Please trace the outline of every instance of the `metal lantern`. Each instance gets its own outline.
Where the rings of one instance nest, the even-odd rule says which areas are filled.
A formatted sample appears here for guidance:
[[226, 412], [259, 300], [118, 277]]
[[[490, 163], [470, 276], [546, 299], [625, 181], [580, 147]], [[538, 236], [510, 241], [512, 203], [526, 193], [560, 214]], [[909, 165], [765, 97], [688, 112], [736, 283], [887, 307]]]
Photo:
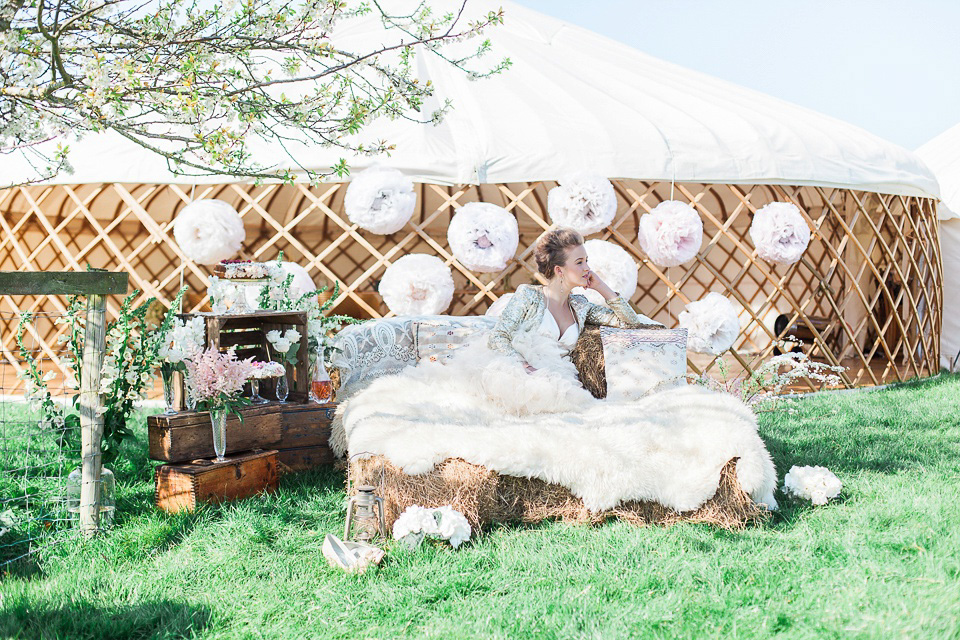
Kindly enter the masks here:
[[382, 498], [374, 494], [374, 486], [362, 485], [357, 487], [357, 493], [348, 500], [344, 540], [351, 540], [351, 530], [354, 530], [354, 540], [362, 542], [367, 542], [379, 535], [386, 535], [386, 529], [383, 502]]

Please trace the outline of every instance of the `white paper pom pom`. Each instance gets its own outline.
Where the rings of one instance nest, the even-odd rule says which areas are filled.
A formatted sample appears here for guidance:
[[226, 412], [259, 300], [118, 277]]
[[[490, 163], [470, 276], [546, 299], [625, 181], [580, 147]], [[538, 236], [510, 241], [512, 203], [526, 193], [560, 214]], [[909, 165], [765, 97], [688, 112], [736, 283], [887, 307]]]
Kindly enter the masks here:
[[797, 497], [810, 500], [814, 505], [825, 505], [828, 500], [838, 496], [842, 488], [842, 484], [837, 476], [824, 467], [820, 466], [793, 466], [786, 475], [784, 479], [784, 488], [787, 493]]
[[668, 200], [660, 203], [649, 213], [642, 216], [639, 222], [638, 240], [641, 247], [653, 263], [662, 267], [678, 266], [693, 259], [699, 251], [702, 243], [703, 227], [701, 218], [693, 207], [684, 202]]
[[494, 303], [489, 306], [485, 313], [486, 316], [499, 317], [504, 309], [507, 305], [514, 294], [515, 293], [505, 293], [498, 298]]
[[416, 205], [416, 195], [413, 189], [413, 183], [398, 170], [377, 166], [373, 166], [357, 174], [348, 185], [344, 200], [344, 210], [349, 220], [365, 230], [379, 234], [390, 234], [399, 231], [411, 218]]
[[[590, 269], [597, 274], [602, 281], [628, 301], [636, 291], [638, 274], [638, 265], [628, 252], [616, 244], [606, 241], [591, 239], [584, 243]], [[596, 304], [606, 304], [603, 296], [597, 291], [580, 287], [575, 287], [572, 292], [584, 295], [592, 302]]]
[[388, 267], [379, 285], [379, 291], [389, 309], [399, 316], [442, 314], [450, 305], [454, 291], [454, 283], [450, 269], [437, 257], [425, 254], [410, 254], [400, 258]]
[[467, 269], [478, 272], [496, 272], [506, 268], [508, 260], [515, 255], [519, 243], [518, 226], [515, 217], [504, 208], [488, 203], [473, 202], [462, 206], [453, 217], [448, 227], [447, 238], [455, 258]]
[[192, 202], [181, 211], [174, 222], [174, 236], [177, 243], [188, 259], [198, 264], [213, 265], [233, 257], [239, 252], [245, 237], [245, 231], [242, 219], [234, 208], [225, 201], [213, 199], [205, 199]]
[[811, 236], [810, 230], [799, 208], [791, 203], [775, 202], [766, 205], [756, 212], [749, 230], [749, 234], [759, 256], [768, 262], [784, 264], [792, 264], [799, 261], [809, 244]]
[[611, 224], [616, 214], [617, 202], [615, 191], [610, 181], [600, 176], [585, 174], [579, 174], [558, 180], [558, 186], [548, 192], [547, 208], [551, 219], [556, 225], [575, 229], [584, 235], [594, 234]]
[[678, 319], [679, 327], [688, 329], [688, 349], [695, 352], [718, 355], [732, 347], [739, 333], [740, 325], [738, 316], [731, 302], [720, 293], [712, 292], [699, 300], [688, 304], [685, 311], [681, 312]]

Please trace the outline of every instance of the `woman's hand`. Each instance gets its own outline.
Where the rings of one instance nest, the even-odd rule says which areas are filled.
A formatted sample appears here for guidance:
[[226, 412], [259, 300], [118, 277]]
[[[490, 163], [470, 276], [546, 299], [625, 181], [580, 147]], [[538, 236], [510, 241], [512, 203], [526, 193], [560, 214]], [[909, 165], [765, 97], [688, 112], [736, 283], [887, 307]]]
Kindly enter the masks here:
[[591, 270], [585, 275], [586, 285], [587, 288], [595, 290], [602, 295], [605, 300], [610, 300], [617, 297], [617, 294], [597, 276], [595, 272]]
[[537, 371], [538, 370], [529, 364], [529, 363], [525, 362], [523, 363], [525, 371], [529, 374], [531, 374]]

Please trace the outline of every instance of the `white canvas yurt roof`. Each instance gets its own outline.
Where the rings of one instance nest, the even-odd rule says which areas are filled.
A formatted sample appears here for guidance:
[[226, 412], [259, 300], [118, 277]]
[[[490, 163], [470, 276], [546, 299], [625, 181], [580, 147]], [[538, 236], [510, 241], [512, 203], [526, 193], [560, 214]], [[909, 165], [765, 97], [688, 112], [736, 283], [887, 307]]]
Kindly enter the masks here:
[[[362, 132], [365, 140], [386, 139], [398, 147], [390, 157], [348, 159], [355, 171], [376, 162], [400, 169], [416, 181], [443, 184], [509, 183], [554, 179], [585, 168], [608, 177], [687, 182], [773, 184], [833, 186], [902, 195], [938, 196], [937, 182], [916, 155], [852, 125], [766, 95], [660, 60], [607, 38], [509, 2], [489, 4], [475, 0], [467, 8], [476, 14], [503, 5], [506, 23], [488, 31], [495, 48], [490, 57], [509, 57], [514, 65], [502, 75], [475, 81], [437, 57], [424, 52], [416, 60], [420, 78], [432, 80], [437, 90], [425, 114], [449, 97], [455, 107], [438, 127], [380, 118]], [[51, 183], [224, 183], [224, 177], [186, 178], [169, 173], [166, 161], [115, 135], [92, 135], [70, 146], [75, 173], [58, 175]], [[372, 50], [391, 37], [384, 34], [379, 18], [373, 16], [344, 23], [334, 39], [346, 50]], [[338, 148], [303, 147], [294, 151], [307, 168], [324, 171], [344, 154]], [[272, 146], [255, 144], [257, 160], [278, 169], [295, 168], [292, 162]], [[0, 162], [0, 171], [8, 182], [29, 173], [30, 167], [10, 155]], [[431, 3], [439, 13], [459, 10], [461, 0], [437, 0]], [[476, 40], [469, 40], [461, 46], [475, 46]]]
[[943, 296], [941, 346], [941, 366], [949, 367], [960, 351], [960, 123], [921, 146], [916, 152], [934, 173], [940, 183], [942, 199], [938, 207], [938, 216], [940, 220], [941, 250], [943, 265]]

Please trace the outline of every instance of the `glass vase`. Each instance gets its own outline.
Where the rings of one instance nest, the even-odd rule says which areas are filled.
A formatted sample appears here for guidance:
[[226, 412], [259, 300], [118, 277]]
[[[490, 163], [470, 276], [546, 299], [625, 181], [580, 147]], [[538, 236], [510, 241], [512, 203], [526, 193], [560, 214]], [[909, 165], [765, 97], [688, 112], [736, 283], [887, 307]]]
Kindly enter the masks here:
[[[100, 489], [100, 503], [98, 528], [102, 530], [112, 526], [116, 509], [116, 483], [114, 473], [104, 466], [101, 470]], [[73, 522], [79, 525], [82, 484], [82, 468], [77, 468], [69, 474], [66, 487], [66, 503], [68, 515]]]
[[310, 400], [315, 403], [321, 404], [330, 402], [332, 391], [332, 383], [322, 360], [318, 357], [311, 367], [310, 378], [311, 382], [310, 389]]
[[285, 403], [289, 393], [289, 388], [286, 375], [282, 375], [277, 378], [276, 385], [276, 398], [281, 403]]
[[163, 389], [163, 393], [165, 408], [163, 415], [173, 415], [177, 413], [174, 407], [174, 389], [173, 385], [174, 375], [174, 369], [172, 364], [164, 362], [160, 366]]
[[250, 400], [252, 405], [259, 405], [268, 403], [268, 400], [264, 398], [259, 395], [259, 379], [254, 378], [250, 380], [251, 392], [251, 398]]
[[226, 407], [213, 407], [209, 409], [213, 432], [213, 444], [217, 462], [222, 462], [225, 460], [224, 456], [226, 448], [226, 433], [227, 411]]

